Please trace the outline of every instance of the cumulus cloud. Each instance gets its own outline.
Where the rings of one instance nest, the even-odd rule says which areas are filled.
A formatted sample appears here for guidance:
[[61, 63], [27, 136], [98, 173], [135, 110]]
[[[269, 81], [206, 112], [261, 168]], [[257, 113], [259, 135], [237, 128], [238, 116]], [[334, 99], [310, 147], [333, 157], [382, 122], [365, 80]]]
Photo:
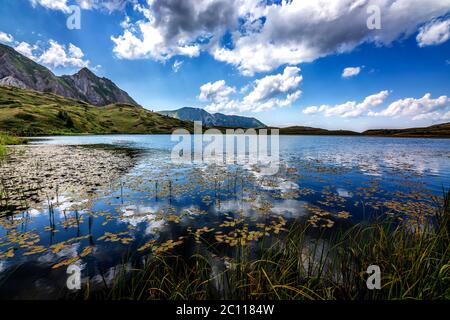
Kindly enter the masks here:
[[[249, 106], [258, 106], [258, 109], [266, 109], [271, 108], [276, 105], [283, 106], [287, 106], [296, 100], [300, 95], [300, 91], [296, 90], [303, 78], [300, 74], [300, 68], [290, 66], [285, 68], [282, 74], [270, 75], [258, 80], [254, 81], [254, 88], [243, 100], [244, 105]], [[279, 95], [287, 94], [286, 99], [282, 100], [278, 99]]]
[[355, 101], [349, 101], [345, 103], [332, 106], [328, 105], [314, 106], [308, 107], [303, 110], [303, 113], [308, 115], [317, 114], [323, 114], [328, 117], [332, 116], [336, 116], [346, 118], [351, 118], [358, 117], [364, 115], [368, 111], [370, 107], [374, 107], [382, 104], [389, 95], [389, 91], [385, 90], [378, 93], [366, 97], [363, 101], [359, 103]]
[[39, 62], [53, 67], [78, 67], [80, 68], [89, 66], [89, 61], [83, 60], [84, 54], [81, 49], [70, 43], [68, 49], [64, 46], [53, 40], [49, 40], [50, 47], [42, 53], [42, 55], [38, 59]]
[[446, 42], [450, 37], [450, 19], [445, 20], [436, 20], [429, 23], [420, 29], [420, 31], [416, 38], [419, 46], [421, 47], [433, 45], [437, 45]]
[[20, 42], [15, 48], [15, 50], [27, 57], [33, 60], [37, 60], [37, 57], [34, 56], [33, 51], [37, 49], [37, 46], [32, 46], [28, 43], [24, 42]]
[[[285, 63], [294, 64], [313, 61], [318, 58], [331, 54], [350, 51], [364, 42], [371, 42], [381, 45], [386, 45], [403, 36], [412, 34], [421, 25], [434, 17], [445, 14], [450, 8], [450, 1], [432, 0], [428, 1], [418, 0], [401, 0], [393, 1], [379, 0], [365, 1], [343, 0], [305, 1], [294, 0], [277, 5], [266, 6], [261, 14], [265, 19], [264, 25], [256, 32], [236, 33], [234, 37], [234, 45], [232, 49], [217, 47], [213, 53], [216, 59], [233, 64], [244, 74], [252, 75], [256, 72], [268, 71]], [[368, 16], [367, 9], [368, 4], [378, 5], [382, 13], [382, 28], [378, 30], [369, 30], [366, 25]]]
[[14, 40], [13, 36], [11, 35], [0, 31], [0, 42], [9, 43], [13, 42]]
[[[301, 92], [298, 88], [303, 78], [300, 74], [301, 70], [297, 67], [288, 66], [284, 69], [283, 73], [266, 76], [253, 82], [253, 89], [245, 96], [240, 100], [233, 100], [229, 98], [229, 95], [236, 92], [235, 88], [227, 86], [224, 80], [206, 84], [201, 87], [201, 92], [198, 98], [202, 101], [207, 101], [212, 102], [205, 108], [209, 111], [216, 112], [220, 111], [225, 112], [244, 112], [246, 111], [257, 112], [278, 107], [284, 107], [289, 106], [300, 97]], [[246, 92], [250, 89], [240, 90], [241, 94]]]
[[110, 38], [115, 43], [114, 52], [119, 58], [133, 59], [144, 58], [151, 58], [155, 60], [164, 61], [176, 55], [194, 57], [200, 54], [201, 42], [205, 42], [215, 34], [223, 34], [230, 27], [238, 25], [238, 9], [235, 5], [239, 0], [210, 0], [206, 1], [190, 0], [151, 0], [146, 5], [136, 4], [134, 7], [143, 17], [133, 24], [130, 20], [124, 25], [125, 29], [122, 35]]
[[212, 113], [221, 112], [227, 114], [232, 114], [240, 111], [240, 109], [239, 102], [235, 100], [224, 100], [226, 101], [219, 102], [215, 102], [210, 104], [205, 107], [205, 110]]
[[361, 68], [359, 67], [348, 67], [343, 70], [342, 75], [343, 78], [347, 78], [355, 76], [359, 74], [361, 70]]
[[217, 103], [224, 102], [229, 100], [229, 94], [236, 92], [235, 88], [226, 85], [225, 80], [220, 80], [213, 83], [209, 82], [205, 84], [200, 87], [200, 94], [198, 97], [200, 101], [211, 101]]
[[57, 10], [65, 12], [70, 12], [70, 9], [68, 4], [68, 0], [30, 0], [33, 7], [35, 7], [39, 5], [48, 9], [55, 10]]
[[370, 112], [368, 116], [376, 116], [395, 117], [393, 118], [404, 116], [410, 117], [414, 120], [445, 120], [450, 119], [450, 98], [443, 96], [433, 99], [430, 93], [426, 93], [422, 98], [407, 98], [398, 100], [390, 104], [387, 108], [380, 112]]
[[[124, 24], [123, 34], [111, 38], [115, 45], [114, 52], [118, 57], [127, 59], [148, 58], [164, 61], [176, 55], [195, 57], [203, 50], [212, 54], [215, 59], [234, 65], [245, 75], [252, 75], [257, 72], [268, 72], [283, 65], [296, 65], [300, 63], [313, 61], [318, 58], [331, 54], [351, 51], [360, 44], [369, 42], [379, 45], [387, 45], [400, 38], [413, 34], [419, 27], [437, 17], [445, 15], [450, 9], [450, 2], [446, 0], [335, 0], [295, 0], [278, 3], [252, 0], [147, 0], [146, 4], [135, 4], [135, 11], [141, 13], [142, 17]], [[377, 5], [382, 13], [382, 25], [380, 30], [372, 30], [367, 27], [368, 14], [367, 9], [369, 5]], [[225, 34], [231, 35], [230, 44], [224, 46], [222, 39]]]
[[[79, 5], [81, 9], [89, 10], [96, 9], [105, 10], [111, 12], [116, 10], [120, 10], [124, 9], [127, 3], [135, 3], [137, 0], [76, 0], [75, 4]], [[71, 12], [70, 5], [68, 0], [29, 0], [34, 8], [38, 5], [48, 9], [53, 10], [61, 11], [67, 13]]]
[[75, 67], [80, 68], [89, 66], [89, 61], [84, 59], [84, 53], [80, 48], [70, 43], [68, 46], [63, 45], [54, 40], [49, 40], [47, 46], [42, 45], [41, 43], [32, 45], [26, 42], [19, 43], [14, 49], [27, 57], [37, 62], [53, 68], [64, 67]]

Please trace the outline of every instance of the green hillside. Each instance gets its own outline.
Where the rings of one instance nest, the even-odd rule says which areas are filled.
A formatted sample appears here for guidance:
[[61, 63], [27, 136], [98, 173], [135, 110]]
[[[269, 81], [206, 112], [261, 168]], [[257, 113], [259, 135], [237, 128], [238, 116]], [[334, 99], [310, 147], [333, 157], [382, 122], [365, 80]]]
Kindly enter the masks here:
[[345, 130], [328, 130], [324, 129], [316, 128], [301, 126], [290, 126], [292, 127], [280, 128], [280, 134], [285, 135], [359, 135], [359, 133], [351, 131]]
[[418, 128], [396, 129], [380, 129], [368, 130], [362, 133], [365, 135], [376, 136], [401, 137], [419, 137], [442, 138], [450, 138], [450, 122], [426, 127]]
[[193, 127], [191, 123], [161, 115], [147, 110], [143, 108], [126, 104], [114, 104], [102, 107], [94, 106], [82, 101], [65, 98], [53, 94], [8, 87], [0, 87], [0, 130], [16, 135], [29, 136], [61, 134], [79, 134], [138, 133], [170, 133], [176, 128], [185, 128], [191, 131]]

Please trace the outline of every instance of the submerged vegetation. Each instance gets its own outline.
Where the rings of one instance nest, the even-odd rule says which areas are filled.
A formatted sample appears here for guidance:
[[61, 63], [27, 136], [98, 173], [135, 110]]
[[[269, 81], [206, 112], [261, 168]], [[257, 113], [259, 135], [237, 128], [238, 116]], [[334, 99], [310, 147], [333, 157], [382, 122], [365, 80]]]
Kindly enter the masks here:
[[[438, 207], [432, 220], [425, 223], [405, 220], [403, 216], [393, 216], [359, 223], [347, 229], [332, 233], [328, 229], [315, 227], [310, 223], [295, 223], [286, 234], [265, 244], [264, 238], [255, 246], [249, 241], [238, 242], [231, 248], [232, 258], [227, 258], [222, 265], [214, 255], [204, 255], [204, 251], [194, 252], [187, 260], [177, 253], [176, 247], [182, 244], [183, 239], [165, 244], [163, 250], [152, 242], [144, 244], [140, 250], [153, 250], [154, 255], [145, 260], [141, 267], [130, 267], [128, 263], [122, 267], [110, 285], [99, 291], [90, 291], [89, 282], [84, 287], [84, 298], [99, 299], [252, 299], [304, 299], [308, 300], [325, 299], [450, 299], [450, 192], [448, 192]], [[372, 264], [381, 268], [381, 290], [368, 290], [366, 283], [368, 276], [366, 270]], [[202, 237], [197, 237], [213, 253], [221, 243], [212, 244]], [[310, 236], [312, 230], [317, 234], [314, 238]]]
[[[139, 150], [92, 144], [88, 147], [64, 145], [17, 146], [0, 166], [0, 261], [5, 268], [0, 274], [0, 297], [114, 299], [450, 299], [450, 212], [450, 197], [436, 198], [437, 190], [430, 191], [417, 177], [426, 177], [396, 152], [385, 155], [383, 171], [369, 162], [380, 158], [364, 152], [356, 167], [328, 165], [323, 156], [320, 162], [302, 156], [283, 161], [277, 174], [272, 176], [258, 176], [258, 167], [244, 168], [237, 166], [174, 164], [165, 160], [170, 152], [156, 148]], [[82, 269], [82, 291], [71, 292], [66, 286], [67, 267], [74, 264]], [[367, 270], [372, 264], [381, 268], [381, 290], [368, 290], [366, 283], [368, 277]], [[48, 290], [32, 292], [34, 283], [43, 283]], [[68, 115], [61, 112], [57, 118], [67, 121]], [[418, 160], [421, 153], [408, 151]], [[335, 149], [330, 157], [341, 157]], [[385, 179], [394, 171], [395, 179]], [[379, 174], [362, 176], [359, 172]]]

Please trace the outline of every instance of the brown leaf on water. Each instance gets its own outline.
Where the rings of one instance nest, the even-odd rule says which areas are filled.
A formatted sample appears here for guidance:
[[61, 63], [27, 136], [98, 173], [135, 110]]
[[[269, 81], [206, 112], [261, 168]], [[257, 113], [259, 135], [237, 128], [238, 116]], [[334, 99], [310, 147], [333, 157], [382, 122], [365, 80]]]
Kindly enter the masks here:
[[[15, 253], [14, 254], [14, 249], [12, 248], [10, 249], [6, 252], [4, 253], [4, 257], [10, 258], [14, 257]], [[0, 256], [2, 256], [1, 253]]]
[[154, 246], [152, 245], [154, 245], [156, 241], [155, 240], [151, 240], [149, 241], [139, 248], [138, 247], [138, 251], [143, 251], [152, 247]]
[[80, 257], [84, 257], [90, 254], [91, 252], [92, 254], [93, 248], [92, 246], [88, 246], [87, 248], [86, 246], [80, 254]]
[[50, 249], [51, 249], [53, 253], [57, 253], [59, 252], [66, 247], [67, 244], [65, 242], [61, 242], [51, 246]]
[[32, 247], [32, 250], [24, 253], [22, 254], [25, 256], [41, 253], [47, 251], [48, 248], [41, 246], [36, 246]]
[[70, 258], [64, 260], [52, 266], [52, 269], [57, 269], [61, 267], [70, 265], [81, 259], [81, 258], [86, 256], [90, 254], [93, 250], [93, 247], [91, 246], [87, 246], [89, 247], [85, 247], [81, 253], [77, 256]]
[[62, 261], [52, 266], [52, 269], [57, 269], [63, 266], [71, 265], [72, 264], [80, 259], [80, 257], [79, 256], [75, 256], [77, 257], [70, 258]]

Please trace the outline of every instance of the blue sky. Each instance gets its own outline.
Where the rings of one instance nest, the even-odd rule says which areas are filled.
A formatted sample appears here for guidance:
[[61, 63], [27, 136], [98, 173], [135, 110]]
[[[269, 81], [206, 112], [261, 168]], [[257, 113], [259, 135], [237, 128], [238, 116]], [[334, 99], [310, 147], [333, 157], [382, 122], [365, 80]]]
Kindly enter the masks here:
[[[258, 0], [215, 0], [211, 1], [177, 0], [164, 1], [84, 0], [0, 0], [0, 41], [16, 48], [58, 74], [74, 73], [83, 66], [87, 66], [98, 74], [111, 79], [143, 106], [152, 110], [176, 109], [185, 106], [205, 108], [209, 111], [253, 116], [267, 124], [281, 126], [302, 125], [336, 129], [363, 130], [373, 128], [415, 127], [450, 121], [450, 18], [450, 0], [399, 0], [395, 1], [333, 0], [328, 7], [319, 7], [309, 0], [288, 2], [262, 3]], [[369, 15], [366, 7], [372, 4], [379, 5], [381, 29], [367, 30], [366, 21]], [[65, 24], [72, 12], [68, 6], [76, 4], [81, 8], [81, 29], [69, 30]], [[343, 76], [345, 68], [349, 76]]]

